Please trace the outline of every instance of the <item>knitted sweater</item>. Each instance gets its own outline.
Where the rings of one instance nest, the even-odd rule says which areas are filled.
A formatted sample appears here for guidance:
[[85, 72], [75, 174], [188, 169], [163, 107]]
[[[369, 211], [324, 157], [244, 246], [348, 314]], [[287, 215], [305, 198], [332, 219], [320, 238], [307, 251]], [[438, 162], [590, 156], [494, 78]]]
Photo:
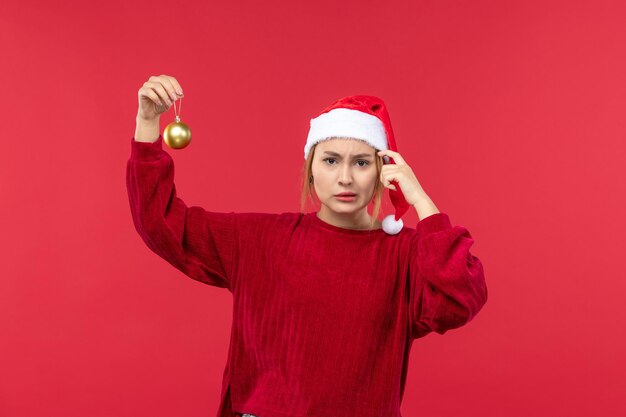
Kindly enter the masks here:
[[405, 226], [398, 235], [388, 235], [382, 229], [368, 230], [345, 229], [322, 221], [315, 212], [295, 213], [212, 212], [197, 206], [189, 206], [176, 194], [173, 159], [163, 148], [161, 135], [155, 143], [136, 142], [132, 137], [126, 176], [128, 195], [134, 226], [148, 248], [190, 278], [209, 285], [226, 289], [233, 295], [232, 326], [229, 351], [223, 377], [218, 417], [235, 417], [242, 413], [250, 413], [260, 417], [326, 417], [356, 415], [360, 417], [401, 417], [400, 407], [403, 396], [412, 341], [434, 331], [439, 334], [469, 323], [486, 302], [487, 292], [482, 263], [469, 252], [474, 240], [466, 228], [452, 225], [446, 212], [437, 213], [420, 220], [414, 229]]

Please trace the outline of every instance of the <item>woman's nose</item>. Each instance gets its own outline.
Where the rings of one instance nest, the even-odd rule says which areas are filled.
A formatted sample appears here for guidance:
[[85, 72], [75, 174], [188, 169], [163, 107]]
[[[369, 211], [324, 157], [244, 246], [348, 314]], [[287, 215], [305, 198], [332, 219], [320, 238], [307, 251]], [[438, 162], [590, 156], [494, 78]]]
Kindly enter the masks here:
[[341, 170], [340, 178], [340, 182], [343, 184], [350, 184], [352, 180], [351, 170], [349, 168], [345, 168]]

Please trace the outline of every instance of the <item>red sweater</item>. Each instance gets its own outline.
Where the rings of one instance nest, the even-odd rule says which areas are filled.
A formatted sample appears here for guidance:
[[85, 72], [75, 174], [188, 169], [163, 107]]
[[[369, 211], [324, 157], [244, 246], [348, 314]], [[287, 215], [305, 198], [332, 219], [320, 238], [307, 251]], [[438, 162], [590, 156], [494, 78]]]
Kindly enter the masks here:
[[357, 230], [341, 228], [324, 222], [315, 213], [259, 213], [211, 212], [197, 206], [189, 206], [176, 194], [173, 159], [163, 148], [161, 135], [155, 143], [138, 142], [131, 138], [131, 153], [127, 165], [127, 189], [133, 221], [138, 233], [149, 248], [187, 276], [209, 285], [228, 289], [233, 297], [233, 317], [229, 353], [224, 373], [218, 417], [233, 417], [245, 412], [261, 417], [399, 417], [412, 342], [432, 331], [440, 334], [468, 323], [486, 303], [487, 292], [482, 263], [469, 252], [474, 240], [466, 228], [452, 225], [446, 213], [433, 214], [418, 222], [415, 229], [405, 226], [398, 235], [388, 235], [382, 230]]

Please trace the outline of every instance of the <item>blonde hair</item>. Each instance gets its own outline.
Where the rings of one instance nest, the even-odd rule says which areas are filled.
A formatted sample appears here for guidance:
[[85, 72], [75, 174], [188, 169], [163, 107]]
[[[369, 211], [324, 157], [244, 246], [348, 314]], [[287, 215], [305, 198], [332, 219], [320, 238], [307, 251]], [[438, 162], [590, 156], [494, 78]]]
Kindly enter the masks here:
[[[311, 148], [303, 165], [302, 170], [301, 185], [302, 183], [301, 200], [301, 213], [305, 213], [307, 202], [310, 201], [314, 204], [321, 202], [314, 191], [313, 182], [309, 180], [312, 176], [312, 165], [317, 143], [311, 147]], [[374, 202], [373, 208], [371, 216], [370, 229], [373, 229], [376, 220], [379, 216], [384, 188], [380, 180], [380, 175], [383, 165], [382, 158], [377, 155], [375, 157], [375, 161], [377, 173], [376, 182], [372, 197], [369, 203]]]

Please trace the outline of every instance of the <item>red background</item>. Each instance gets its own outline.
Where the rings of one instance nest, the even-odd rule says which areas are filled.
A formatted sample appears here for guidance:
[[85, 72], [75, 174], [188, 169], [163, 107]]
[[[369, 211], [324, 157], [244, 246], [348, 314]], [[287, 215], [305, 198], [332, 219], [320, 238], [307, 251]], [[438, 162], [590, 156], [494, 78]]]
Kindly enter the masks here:
[[[311, 2], [108, 1], [104, 2], [3, 2], [0, 7], [2, 150], [0, 154], [0, 344], [0, 416], [210, 416], [216, 413], [229, 340], [232, 296], [226, 291], [190, 280], [148, 250], [133, 228], [125, 187], [125, 172], [137, 107], [137, 91], [151, 75], [167, 74], [178, 78], [185, 92], [180, 115], [194, 132], [190, 147], [174, 152], [178, 194], [187, 202], [214, 211], [297, 212], [303, 149], [310, 118], [335, 99], [352, 93], [382, 96], [388, 105], [399, 150], [439, 209], [470, 230], [475, 240], [473, 251], [484, 263], [490, 299], [470, 324], [441, 336], [434, 333], [414, 343], [402, 412], [404, 416], [617, 416], [626, 413], [623, 397], [625, 366], [624, 260], [626, 57], [625, 5], [620, 1], [323, 1]], [[418, 217], [413, 210], [403, 218], [413, 228]], [[161, 128], [174, 119], [172, 108], [161, 119]]]

